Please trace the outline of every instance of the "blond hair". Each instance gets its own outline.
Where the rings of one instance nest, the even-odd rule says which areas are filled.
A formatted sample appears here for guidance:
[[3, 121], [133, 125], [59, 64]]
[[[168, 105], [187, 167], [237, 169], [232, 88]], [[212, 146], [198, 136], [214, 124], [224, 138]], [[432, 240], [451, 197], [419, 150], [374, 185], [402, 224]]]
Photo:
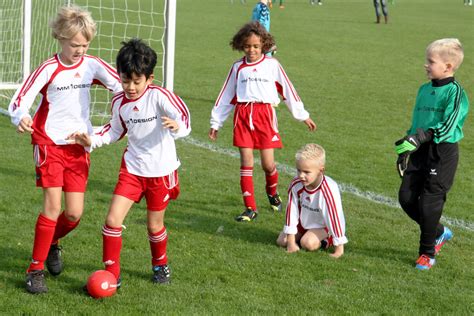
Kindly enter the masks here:
[[443, 38], [445, 39], [440, 39], [430, 43], [426, 49], [426, 54], [429, 55], [436, 54], [440, 56], [443, 60], [443, 61], [451, 63], [455, 72], [463, 62], [464, 54], [462, 45], [460, 41], [456, 38]]
[[50, 26], [52, 30], [52, 35], [55, 39], [59, 40], [72, 39], [76, 34], [81, 33], [87, 41], [91, 42], [96, 33], [96, 24], [92, 18], [91, 13], [77, 6], [73, 5], [74, 6], [65, 6], [60, 8], [55, 19], [50, 22]]
[[325, 165], [326, 156], [324, 148], [317, 144], [311, 143], [305, 145], [298, 150], [295, 156], [295, 157], [297, 161], [304, 160], [311, 160], [315, 161], [318, 165], [323, 166]]

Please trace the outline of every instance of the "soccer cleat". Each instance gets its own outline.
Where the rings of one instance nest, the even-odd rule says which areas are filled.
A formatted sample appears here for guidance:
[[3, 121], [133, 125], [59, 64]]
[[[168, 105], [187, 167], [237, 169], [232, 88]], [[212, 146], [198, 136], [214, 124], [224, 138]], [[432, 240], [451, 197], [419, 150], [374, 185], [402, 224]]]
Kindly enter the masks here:
[[275, 212], [281, 212], [282, 208], [282, 200], [278, 193], [276, 193], [276, 194], [272, 196], [267, 194], [267, 198], [268, 197], [271, 209]]
[[165, 284], [169, 284], [170, 282], [170, 274], [171, 276], [170, 270], [167, 264], [164, 265], [154, 266], [153, 267], [153, 274], [154, 272], [152, 279], [153, 283]]
[[320, 249], [324, 251], [328, 250], [329, 248], [333, 246], [333, 243], [332, 238], [328, 238], [321, 240], [321, 244]]
[[444, 244], [452, 239], [453, 235], [452, 231], [447, 227], [445, 225], [443, 234], [440, 237], [436, 238], [435, 245], [435, 255], [437, 255], [440, 251], [442, 247]]
[[50, 247], [46, 261], [46, 266], [49, 272], [52, 276], [55, 276], [60, 275], [63, 269], [63, 262], [61, 257], [62, 251], [62, 247], [61, 247], [57, 244], [52, 244]]
[[416, 268], [419, 270], [429, 270], [434, 265], [436, 261], [434, 258], [431, 258], [427, 255], [423, 254], [417, 259], [416, 264]]
[[36, 294], [46, 293], [48, 290], [45, 282], [44, 271], [42, 270], [34, 270], [28, 273], [27, 272], [26, 285], [26, 289], [29, 293]]
[[241, 214], [235, 217], [235, 220], [239, 222], [249, 222], [257, 219], [258, 213], [257, 211], [252, 209], [249, 207]]

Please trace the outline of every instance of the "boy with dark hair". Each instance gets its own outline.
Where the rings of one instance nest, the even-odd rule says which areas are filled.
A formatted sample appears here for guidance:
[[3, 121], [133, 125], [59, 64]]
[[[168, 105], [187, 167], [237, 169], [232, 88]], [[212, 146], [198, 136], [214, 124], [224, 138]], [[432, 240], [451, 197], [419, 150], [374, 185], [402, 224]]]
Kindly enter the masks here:
[[112, 118], [100, 131], [91, 136], [84, 134], [73, 134], [70, 139], [84, 146], [89, 146], [93, 149], [118, 141], [127, 133], [128, 137], [127, 148], [124, 152], [118, 180], [102, 232], [103, 238], [103, 260], [106, 270], [114, 274], [120, 287], [120, 254], [122, 246], [122, 224], [133, 203], [138, 203], [144, 195], [147, 203], [147, 227], [152, 257], [153, 283], [166, 284], [170, 282], [170, 271], [166, 252], [168, 236], [164, 223], [165, 211], [170, 199], [176, 199], [179, 193], [179, 186], [177, 169], [181, 165], [176, 153], [175, 139], [186, 136], [191, 132], [189, 112], [185, 104], [178, 96], [163, 88], [152, 84], [154, 77], [153, 72], [157, 58], [154, 50], [137, 38], [123, 43], [118, 55], [116, 65], [124, 91], [112, 99]]
[[459, 156], [458, 143], [463, 137], [462, 127], [468, 112], [469, 102], [466, 93], [459, 83], [454, 78], [454, 74], [461, 64], [464, 56], [462, 46], [458, 39], [447, 38], [435, 41], [427, 47], [425, 68], [428, 77], [432, 81], [422, 85], [419, 89], [413, 114], [412, 124], [406, 136], [395, 143], [398, 156], [397, 168], [402, 179], [399, 194], [399, 202], [403, 209], [420, 227], [421, 232], [420, 237], [419, 258], [416, 262], [416, 268], [420, 270], [429, 270], [435, 263], [435, 256], [444, 244], [451, 239], [453, 235], [450, 229], [439, 223], [447, 194], [453, 183]]

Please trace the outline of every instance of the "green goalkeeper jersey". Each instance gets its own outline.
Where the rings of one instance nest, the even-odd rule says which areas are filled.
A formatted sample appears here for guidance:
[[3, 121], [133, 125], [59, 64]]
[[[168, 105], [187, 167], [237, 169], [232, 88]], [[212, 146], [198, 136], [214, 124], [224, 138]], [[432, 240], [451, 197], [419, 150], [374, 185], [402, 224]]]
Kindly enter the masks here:
[[451, 143], [455, 143], [463, 138], [463, 133], [462, 128], [469, 109], [469, 102], [466, 93], [459, 83], [452, 77], [439, 80], [433, 80], [430, 82], [422, 85], [419, 89], [413, 114], [412, 126], [408, 131], [408, 135], [412, 134], [416, 134], [416, 129], [421, 128], [426, 131], [431, 128], [434, 131], [433, 140], [436, 143], [446, 142]]

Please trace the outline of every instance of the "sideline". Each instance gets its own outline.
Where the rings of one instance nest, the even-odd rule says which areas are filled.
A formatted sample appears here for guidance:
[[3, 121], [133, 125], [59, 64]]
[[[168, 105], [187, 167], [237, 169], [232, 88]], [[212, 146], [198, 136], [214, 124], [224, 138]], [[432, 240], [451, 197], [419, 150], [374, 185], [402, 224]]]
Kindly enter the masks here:
[[[338, 182], [341, 191], [351, 194], [374, 203], [380, 204], [394, 208], [401, 208], [399, 204], [395, 199], [378, 194], [373, 192], [360, 190], [351, 184], [347, 184]], [[204, 142], [188, 136], [187, 137], [178, 139], [179, 142], [190, 144], [194, 146], [208, 150], [212, 152], [229, 156], [235, 158], [240, 158], [238, 151], [234, 149], [224, 148], [208, 142]], [[474, 223], [467, 222], [459, 219], [442, 216], [441, 220], [445, 222], [447, 225], [454, 226], [470, 231], [474, 231]], [[291, 175], [296, 175], [296, 169], [285, 164], [277, 163], [277, 167], [278, 171]], [[255, 164], [260, 164], [260, 159], [256, 156], [254, 159]]]

